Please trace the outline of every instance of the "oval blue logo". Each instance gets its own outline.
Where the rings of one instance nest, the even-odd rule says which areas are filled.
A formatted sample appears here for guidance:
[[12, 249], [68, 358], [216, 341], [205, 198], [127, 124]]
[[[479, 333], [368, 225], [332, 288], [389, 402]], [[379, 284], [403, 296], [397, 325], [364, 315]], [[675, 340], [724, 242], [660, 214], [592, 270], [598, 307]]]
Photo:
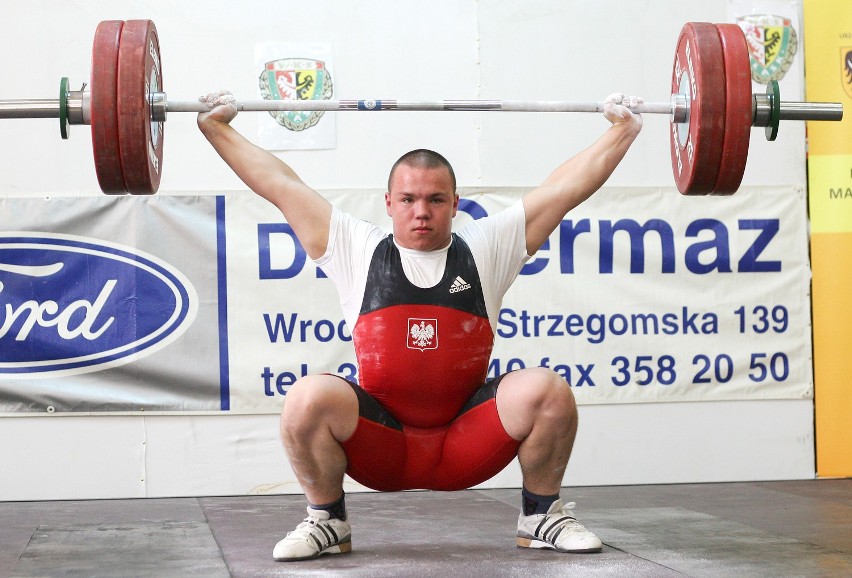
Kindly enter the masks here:
[[153, 256], [129, 247], [86, 238], [47, 234], [7, 233], [0, 236], [0, 378], [84, 373], [124, 364], [154, 352], [179, 337], [193, 323], [197, 310], [197, 297], [193, 286], [179, 271]]

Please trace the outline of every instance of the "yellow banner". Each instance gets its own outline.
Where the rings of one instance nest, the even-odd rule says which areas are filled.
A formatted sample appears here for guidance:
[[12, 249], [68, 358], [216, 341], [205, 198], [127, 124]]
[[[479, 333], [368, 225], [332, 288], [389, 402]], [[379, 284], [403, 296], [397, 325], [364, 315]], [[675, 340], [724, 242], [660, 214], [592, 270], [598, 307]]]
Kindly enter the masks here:
[[852, 411], [852, 389], [849, 385], [849, 374], [851, 367], [848, 344], [852, 341], [852, 311], [847, 304], [851, 286], [852, 270], [852, 234], [815, 234], [811, 239], [813, 278], [813, 291], [814, 361], [817, 470], [820, 477], [846, 477], [852, 475], [852, 428], [850, 422]]
[[[852, 154], [852, 3], [847, 0], [804, 0], [804, 22], [806, 45], [805, 55], [806, 79], [806, 97], [808, 101], [842, 102], [844, 109], [844, 119], [839, 122], [810, 121], [807, 126], [810, 157], [822, 155]], [[852, 181], [848, 169], [846, 175], [847, 181]]]
[[852, 233], [852, 154], [840, 154], [838, 155], [829, 155], [811, 156], [808, 161], [809, 169], [809, 202], [812, 233]]
[[852, 318], [848, 304], [848, 296], [852, 290], [850, 263], [852, 255], [852, 126], [852, 3], [847, 0], [804, 0], [806, 92], [807, 101], [842, 102], [846, 118], [840, 122], [808, 122], [808, 139], [809, 197], [811, 233], [813, 325], [817, 472], [820, 477], [852, 476], [852, 430], [849, 417], [852, 410], [852, 389], [848, 385], [848, 377], [852, 369], [848, 346], [852, 332]]
[[804, 22], [806, 45], [805, 55], [807, 100], [818, 102], [841, 102], [844, 107], [844, 119], [839, 122], [814, 121], [808, 123], [809, 206], [812, 233], [852, 233], [852, 2], [844, 1], [806, 0], [804, 4]]

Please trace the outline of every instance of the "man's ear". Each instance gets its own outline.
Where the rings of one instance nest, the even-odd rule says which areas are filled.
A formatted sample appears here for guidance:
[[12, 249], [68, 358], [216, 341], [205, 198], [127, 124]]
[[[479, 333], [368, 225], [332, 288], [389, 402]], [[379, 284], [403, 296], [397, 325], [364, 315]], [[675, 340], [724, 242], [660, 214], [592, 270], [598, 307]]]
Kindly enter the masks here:
[[385, 199], [386, 211], [389, 217], [390, 215], [391, 217], [390, 207], [391, 203], [390, 194], [391, 193], [387, 192], [385, 194]]

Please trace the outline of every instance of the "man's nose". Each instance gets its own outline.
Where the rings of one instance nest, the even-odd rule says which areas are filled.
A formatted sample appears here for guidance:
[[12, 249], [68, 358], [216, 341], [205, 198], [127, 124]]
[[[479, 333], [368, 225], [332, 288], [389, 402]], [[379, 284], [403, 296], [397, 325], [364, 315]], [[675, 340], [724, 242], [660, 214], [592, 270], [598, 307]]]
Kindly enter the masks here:
[[431, 213], [428, 201], [420, 201], [415, 204], [415, 212], [418, 218], [430, 218]]

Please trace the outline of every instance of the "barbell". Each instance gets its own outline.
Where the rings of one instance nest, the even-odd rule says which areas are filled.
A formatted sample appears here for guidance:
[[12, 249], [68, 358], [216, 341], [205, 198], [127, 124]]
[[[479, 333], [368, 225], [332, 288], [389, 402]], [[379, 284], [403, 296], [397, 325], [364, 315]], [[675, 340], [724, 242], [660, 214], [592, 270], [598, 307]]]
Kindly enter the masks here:
[[[670, 101], [641, 103], [636, 112], [669, 115], [671, 162], [677, 189], [684, 195], [732, 195], [740, 186], [747, 159], [751, 127], [764, 127], [767, 140], [775, 140], [781, 120], [836, 121], [843, 119], [843, 104], [827, 102], [782, 102], [777, 81], [769, 82], [765, 94], [752, 94], [749, 53], [744, 33], [737, 24], [685, 23], [679, 35], [673, 66]], [[207, 112], [207, 105], [197, 101], [169, 101], [163, 91], [162, 68], [157, 30], [151, 20], [110, 20], [100, 22], [93, 37], [91, 81], [79, 90], [70, 90], [67, 77], [60, 80], [59, 99], [0, 100], [0, 119], [27, 118], [59, 118], [61, 138], [68, 138], [70, 125], [91, 124], [94, 162], [100, 188], [107, 194], [153, 194], [158, 190], [163, 164], [164, 123], [169, 112]], [[467, 100], [415, 101], [367, 99], [359, 100], [248, 100], [235, 103], [240, 111], [454, 111], [567, 112], [602, 112], [604, 102]]]

